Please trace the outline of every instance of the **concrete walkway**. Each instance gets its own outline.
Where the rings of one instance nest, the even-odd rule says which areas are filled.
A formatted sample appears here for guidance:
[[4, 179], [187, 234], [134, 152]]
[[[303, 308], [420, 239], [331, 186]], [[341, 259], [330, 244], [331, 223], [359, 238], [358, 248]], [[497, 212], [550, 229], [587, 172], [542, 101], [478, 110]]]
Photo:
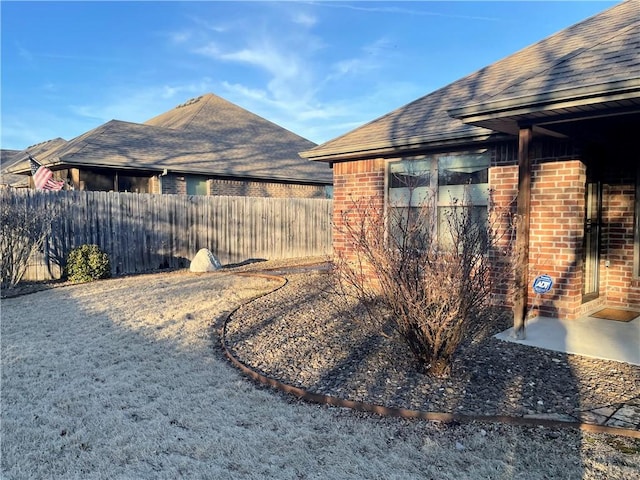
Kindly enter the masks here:
[[[640, 317], [628, 322], [622, 322], [586, 317], [571, 321], [545, 317], [537, 317], [528, 321], [526, 325], [526, 339], [517, 341], [513, 336], [513, 329], [511, 328], [496, 335], [498, 339], [529, 346], [595, 358], [640, 365]], [[587, 423], [629, 429], [640, 430], [640, 396], [632, 399], [621, 399], [620, 403], [604, 406], [581, 413], [578, 420]]]
[[526, 325], [526, 340], [516, 340], [512, 335], [512, 328], [498, 334], [496, 338], [521, 344], [545, 349], [590, 357], [627, 363], [640, 366], [640, 317], [628, 322], [621, 322], [587, 317], [583, 317], [573, 321], [544, 317], [537, 317], [528, 321]]

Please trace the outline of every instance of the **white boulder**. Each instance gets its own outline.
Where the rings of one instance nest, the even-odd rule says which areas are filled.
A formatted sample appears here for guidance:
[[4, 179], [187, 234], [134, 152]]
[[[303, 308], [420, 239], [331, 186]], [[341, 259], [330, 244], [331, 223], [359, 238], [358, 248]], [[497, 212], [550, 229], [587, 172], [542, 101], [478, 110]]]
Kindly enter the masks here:
[[214, 256], [212, 252], [205, 248], [199, 250], [191, 262], [190, 267], [190, 271], [199, 273], [216, 271], [222, 267], [220, 261]]

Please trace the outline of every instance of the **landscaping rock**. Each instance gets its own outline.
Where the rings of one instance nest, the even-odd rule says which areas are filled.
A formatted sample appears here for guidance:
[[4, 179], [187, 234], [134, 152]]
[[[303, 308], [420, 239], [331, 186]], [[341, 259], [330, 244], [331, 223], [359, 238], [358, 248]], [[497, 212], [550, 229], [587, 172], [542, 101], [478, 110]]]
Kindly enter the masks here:
[[214, 256], [212, 252], [205, 248], [198, 250], [196, 255], [191, 262], [190, 267], [190, 271], [198, 273], [209, 272], [215, 271], [221, 268], [222, 266], [219, 260]]
[[509, 317], [498, 323], [483, 338], [462, 346], [454, 361], [452, 374], [447, 378], [434, 378], [420, 372], [405, 343], [393, 332], [383, 335], [356, 305], [350, 307], [335, 302], [330, 276], [322, 272], [286, 274], [288, 281], [286, 286], [239, 309], [233, 316], [227, 330], [227, 342], [234, 354], [246, 364], [277, 380], [318, 393], [393, 407], [474, 415], [509, 415], [572, 421], [582, 412], [634, 398], [640, 387], [640, 368], [633, 365], [549, 351], [497, 340], [491, 335], [509, 327]]

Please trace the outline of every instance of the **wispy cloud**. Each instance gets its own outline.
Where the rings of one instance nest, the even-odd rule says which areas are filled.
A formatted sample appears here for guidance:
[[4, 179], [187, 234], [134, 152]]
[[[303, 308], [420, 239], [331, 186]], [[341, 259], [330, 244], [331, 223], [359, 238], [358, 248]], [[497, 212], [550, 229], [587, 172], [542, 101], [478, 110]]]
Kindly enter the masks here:
[[[325, 141], [349, 128], [365, 122], [383, 112], [371, 110], [376, 107], [370, 96], [371, 86], [380, 75], [371, 75], [375, 71], [382, 72], [397, 53], [392, 40], [384, 36], [362, 44], [359, 50], [348, 55], [328, 46], [315, 30], [321, 20], [307, 11], [280, 10], [261, 18], [261, 22], [243, 24], [239, 22], [223, 33], [200, 30], [191, 37], [190, 53], [209, 59], [213, 63], [201, 69], [215, 71], [217, 62], [233, 63], [239, 67], [253, 69], [258, 73], [244, 76], [240, 73], [233, 77], [219, 79], [218, 90], [214, 92], [243, 107], [315, 141]], [[342, 89], [345, 83], [352, 86], [346, 98], [334, 98], [338, 80]], [[365, 82], [369, 83], [368, 90], [358, 87]], [[255, 79], [266, 79], [261, 83]], [[354, 116], [363, 120], [353, 120]], [[194, 23], [191, 28], [198, 29]]]
[[[258, 27], [254, 24], [243, 25], [239, 23], [224, 35], [212, 35], [204, 42], [194, 45], [191, 50], [194, 54], [204, 56], [216, 62], [232, 63], [249, 68], [253, 68], [264, 78], [265, 74], [268, 79], [264, 89], [274, 102], [296, 101], [303, 97], [308, 97], [313, 90], [313, 54], [323, 47], [322, 42], [308, 30], [316, 22], [308, 15], [299, 16], [291, 14], [285, 28], [281, 23], [287, 19], [280, 18], [270, 21], [265, 20]], [[215, 69], [215, 63], [211, 65]], [[250, 75], [246, 78], [255, 77]]]
[[453, 14], [410, 8], [391, 6], [365, 6], [358, 4], [349, 4], [329, 2], [314, 2], [314, 5], [330, 8], [339, 8], [372, 13], [393, 14], [419, 16], [430, 16], [470, 20], [495, 21], [501, 20], [495, 17]]
[[18, 43], [16, 46], [19, 56], [29, 63], [32, 63], [34, 59], [33, 54], [27, 49], [20, 44]]
[[236, 51], [218, 54], [218, 58], [228, 61], [235, 61], [248, 64], [262, 69], [270, 73], [274, 78], [279, 77], [290, 78], [296, 75], [300, 74], [300, 59], [294, 54], [288, 53], [272, 43], [269, 39], [264, 39], [261, 43]]
[[[359, 90], [358, 84], [379, 77], [370, 73], [378, 69], [383, 70], [393, 50], [393, 42], [385, 37], [363, 43], [358, 51], [345, 54], [328, 48], [316, 29], [320, 20], [307, 11], [299, 12], [282, 9], [258, 23], [254, 18], [227, 24], [223, 27], [200, 19], [191, 19], [183, 26], [165, 34], [168, 48], [184, 52], [179, 61], [195, 61], [192, 70], [199, 73], [191, 80], [186, 81], [178, 77], [167, 83], [138, 87], [131, 85], [112, 86], [90, 100], [61, 106], [65, 121], [58, 121], [56, 130], [69, 139], [87, 130], [75, 131], [73, 126], [88, 122], [97, 126], [113, 119], [136, 122], [143, 122], [182, 103], [187, 99], [208, 92], [213, 92], [288, 129], [317, 142], [325, 141], [365, 122], [382, 112], [371, 108], [386, 108], [384, 103], [372, 97], [371, 88]], [[347, 97], [335, 97], [336, 80], [354, 85]], [[39, 141], [49, 137], [49, 132], [31, 132], [28, 138]], [[24, 127], [18, 121], [6, 125], [17, 133]], [[232, 63], [236, 69], [227, 69]], [[221, 77], [219, 71], [228, 72]], [[229, 64], [220, 69], [222, 63]]]
[[182, 44], [186, 43], [191, 40], [193, 34], [189, 31], [186, 30], [182, 31], [170, 32], [168, 36], [173, 43], [178, 44]]
[[297, 12], [292, 15], [292, 21], [297, 24], [301, 25], [305, 27], [310, 27], [314, 26], [317, 22], [317, 18], [314, 16], [307, 13]]
[[383, 67], [389, 54], [394, 49], [387, 38], [380, 38], [374, 42], [363, 46], [360, 51], [361, 55], [354, 57], [341, 60], [336, 62], [332, 65], [330, 74], [326, 78], [327, 81], [332, 81], [345, 76], [349, 76], [365, 75], [376, 69]]

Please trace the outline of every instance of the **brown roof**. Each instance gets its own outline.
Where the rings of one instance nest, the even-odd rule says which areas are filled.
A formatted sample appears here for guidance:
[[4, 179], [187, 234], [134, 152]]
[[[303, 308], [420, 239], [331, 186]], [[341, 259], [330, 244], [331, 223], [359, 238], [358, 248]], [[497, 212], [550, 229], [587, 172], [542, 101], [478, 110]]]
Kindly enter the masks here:
[[329, 161], [383, 154], [487, 137], [496, 133], [491, 129], [466, 123], [452, 115], [462, 117], [468, 106], [476, 106], [479, 111], [490, 110], [491, 105], [499, 105], [503, 102], [517, 103], [522, 96], [533, 97], [569, 89], [607, 88], [611, 83], [631, 85], [631, 98], [640, 98], [640, 29], [640, 1], [629, 0], [566, 29], [432, 93], [416, 100], [348, 133], [301, 154], [305, 158]]
[[[218, 176], [319, 184], [332, 184], [332, 172], [327, 166], [301, 159], [296, 153], [301, 150], [313, 148], [316, 144], [212, 94], [208, 94], [196, 98], [142, 124], [112, 120], [72, 140], [54, 151], [34, 155], [42, 164], [52, 167], [68, 165], [144, 170], [161, 172], [165, 169], [176, 172]], [[22, 170], [26, 171], [23, 163]]]

